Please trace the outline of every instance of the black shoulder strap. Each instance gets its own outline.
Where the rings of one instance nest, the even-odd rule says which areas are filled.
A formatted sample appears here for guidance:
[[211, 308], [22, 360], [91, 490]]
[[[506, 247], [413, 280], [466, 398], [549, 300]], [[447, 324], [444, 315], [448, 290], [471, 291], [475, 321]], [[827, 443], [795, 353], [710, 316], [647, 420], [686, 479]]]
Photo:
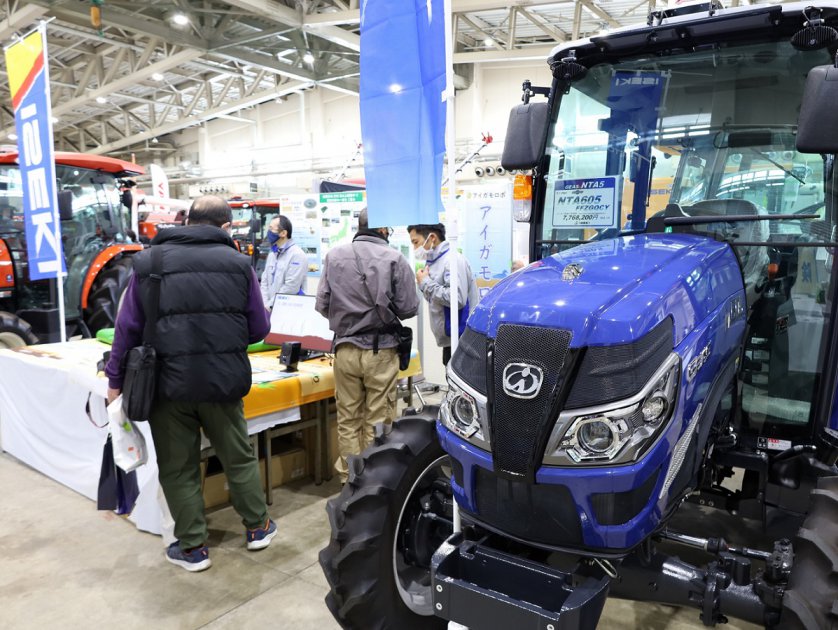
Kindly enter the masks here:
[[151, 247], [151, 271], [149, 275], [149, 280], [151, 284], [148, 307], [146, 314], [145, 312], [146, 319], [143, 334], [143, 341], [144, 345], [154, 346], [156, 334], [156, 324], [158, 319], [160, 291], [161, 282], [163, 274], [162, 265], [162, 248], [158, 245]]

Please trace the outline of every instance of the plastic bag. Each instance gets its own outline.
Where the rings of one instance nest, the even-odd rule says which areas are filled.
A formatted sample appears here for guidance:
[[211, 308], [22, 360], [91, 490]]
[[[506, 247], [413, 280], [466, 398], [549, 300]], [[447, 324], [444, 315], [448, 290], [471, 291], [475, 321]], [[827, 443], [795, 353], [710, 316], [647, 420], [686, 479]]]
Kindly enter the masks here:
[[129, 472], [146, 463], [148, 455], [145, 439], [132, 421], [128, 419], [123, 410], [122, 394], [108, 405], [109, 429], [112, 441], [114, 461], [117, 466], [125, 472]]

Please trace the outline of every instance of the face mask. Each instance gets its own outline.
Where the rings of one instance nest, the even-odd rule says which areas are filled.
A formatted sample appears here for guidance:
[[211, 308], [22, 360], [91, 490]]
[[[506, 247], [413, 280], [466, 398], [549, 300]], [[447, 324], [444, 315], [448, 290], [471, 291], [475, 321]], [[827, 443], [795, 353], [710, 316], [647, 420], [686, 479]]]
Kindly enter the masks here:
[[269, 244], [273, 245], [274, 244], [279, 240], [279, 234], [271, 231], [268, 231], [267, 235], [267, 239], [269, 243]]
[[431, 253], [431, 250], [427, 250], [424, 246], [427, 244], [430, 234], [425, 240], [422, 245], [414, 249], [414, 256], [417, 261], [426, 261]]

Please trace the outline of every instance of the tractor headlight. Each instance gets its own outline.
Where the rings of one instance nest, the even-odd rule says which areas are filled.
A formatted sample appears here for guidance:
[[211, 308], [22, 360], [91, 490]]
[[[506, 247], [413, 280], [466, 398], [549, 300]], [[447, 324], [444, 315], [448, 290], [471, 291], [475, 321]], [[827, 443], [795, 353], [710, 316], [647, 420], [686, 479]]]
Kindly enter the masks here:
[[484, 437], [488, 434], [483, 425], [486, 415], [486, 398], [465, 383], [449, 367], [448, 372], [448, 390], [440, 408], [440, 419], [447, 428], [461, 437], [470, 441], [484, 448], [488, 448], [488, 440]]
[[668, 421], [675, 406], [680, 368], [680, 361], [677, 354], [673, 353], [664, 362], [638, 394], [627, 399], [606, 405], [565, 411], [561, 413], [549, 440], [543, 463], [551, 465], [570, 465], [580, 463], [624, 463], [634, 461], [651, 445]]

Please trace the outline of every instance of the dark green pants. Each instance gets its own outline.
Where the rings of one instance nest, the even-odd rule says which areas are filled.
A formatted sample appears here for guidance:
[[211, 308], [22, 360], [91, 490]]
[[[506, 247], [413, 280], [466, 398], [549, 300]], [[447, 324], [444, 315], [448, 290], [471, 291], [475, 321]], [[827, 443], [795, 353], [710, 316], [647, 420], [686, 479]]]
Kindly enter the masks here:
[[263, 526], [268, 518], [264, 492], [261, 487], [259, 467], [248, 437], [242, 402], [226, 403], [198, 403], [159, 401], [154, 406], [149, 422], [157, 457], [159, 480], [175, 523], [175, 535], [184, 549], [204, 545], [208, 534], [201, 486], [200, 465], [201, 428], [213, 446], [227, 477], [232, 504], [247, 529]]

